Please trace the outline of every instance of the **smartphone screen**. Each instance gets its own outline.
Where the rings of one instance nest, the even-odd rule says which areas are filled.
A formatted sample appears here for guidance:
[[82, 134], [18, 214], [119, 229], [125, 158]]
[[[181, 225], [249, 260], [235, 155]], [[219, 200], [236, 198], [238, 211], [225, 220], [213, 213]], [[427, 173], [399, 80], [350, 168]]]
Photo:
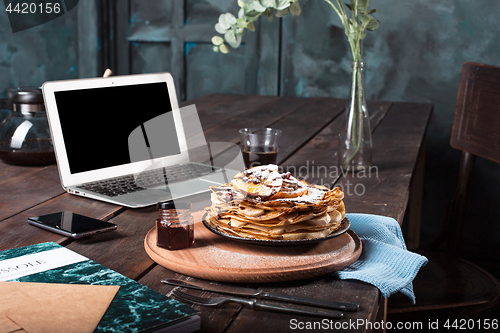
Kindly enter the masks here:
[[67, 211], [61, 212], [35, 217], [28, 218], [28, 222], [33, 225], [61, 234], [69, 237], [78, 238], [84, 237], [103, 232], [111, 231], [117, 228], [116, 224], [111, 223]]

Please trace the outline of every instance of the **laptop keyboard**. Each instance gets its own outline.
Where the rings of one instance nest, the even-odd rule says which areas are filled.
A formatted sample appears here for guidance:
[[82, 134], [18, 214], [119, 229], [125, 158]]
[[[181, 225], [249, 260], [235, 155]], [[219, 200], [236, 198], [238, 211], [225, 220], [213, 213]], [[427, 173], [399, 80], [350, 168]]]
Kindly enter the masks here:
[[193, 179], [218, 171], [220, 168], [191, 163], [191, 164], [169, 166], [161, 169], [146, 171], [141, 173], [137, 178], [132, 175], [128, 175], [104, 180], [85, 184], [77, 187], [79, 188], [111, 197], [143, 190], [147, 188], [182, 181]]

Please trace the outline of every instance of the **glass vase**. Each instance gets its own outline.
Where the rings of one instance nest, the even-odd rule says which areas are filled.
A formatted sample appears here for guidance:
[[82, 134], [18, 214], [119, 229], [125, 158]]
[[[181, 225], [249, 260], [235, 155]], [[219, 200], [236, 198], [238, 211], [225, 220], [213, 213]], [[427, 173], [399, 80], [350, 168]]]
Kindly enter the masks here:
[[339, 135], [338, 156], [338, 165], [343, 172], [356, 172], [366, 170], [371, 166], [372, 152], [372, 140], [369, 116], [364, 93], [364, 62], [353, 62], [352, 67], [352, 81], [349, 99], [345, 109], [341, 131]]

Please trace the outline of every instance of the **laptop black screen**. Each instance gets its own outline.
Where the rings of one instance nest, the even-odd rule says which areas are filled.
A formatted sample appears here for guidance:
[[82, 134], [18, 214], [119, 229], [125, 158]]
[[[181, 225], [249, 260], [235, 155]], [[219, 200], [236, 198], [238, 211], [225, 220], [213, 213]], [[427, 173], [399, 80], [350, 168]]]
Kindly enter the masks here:
[[[163, 82], [124, 86], [54, 92], [70, 169], [72, 174], [127, 164], [138, 160], [131, 161], [129, 146], [129, 137], [134, 130], [137, 134], [139, 129], [144, 134], [145, 142], [149, 146], [147, 131], [144, 127], [144, 123], [161, 115], [161, 138], [167, 148], [162, 150], [164, 156], [179, 154], [180, 148], [171, 106], [167, 84]], [[148, 154], [142, 154], [140, 160], [147, 160]]]

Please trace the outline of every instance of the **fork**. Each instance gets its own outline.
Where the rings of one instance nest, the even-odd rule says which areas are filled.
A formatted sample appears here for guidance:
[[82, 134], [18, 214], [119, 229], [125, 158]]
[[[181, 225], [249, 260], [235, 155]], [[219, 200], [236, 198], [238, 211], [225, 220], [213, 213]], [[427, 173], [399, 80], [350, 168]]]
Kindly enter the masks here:
[[262, 301], [254, 298], [246, 299], [231, 297], [199, 297], [176, 290], [173, 290], [172, 295], [181, 301], [203, 306], [214, 307], [218, 307], [229, 302], [232, 302], [247, 306], [255, 310], [266, 310], [276, 312], [281, 312], [293, 314], [306, 315], [327, 318], [333, 318], [338, 319], [343, 317], [343, 313], [337, 311], [325, 310], [304, 306], [281, 304]]

